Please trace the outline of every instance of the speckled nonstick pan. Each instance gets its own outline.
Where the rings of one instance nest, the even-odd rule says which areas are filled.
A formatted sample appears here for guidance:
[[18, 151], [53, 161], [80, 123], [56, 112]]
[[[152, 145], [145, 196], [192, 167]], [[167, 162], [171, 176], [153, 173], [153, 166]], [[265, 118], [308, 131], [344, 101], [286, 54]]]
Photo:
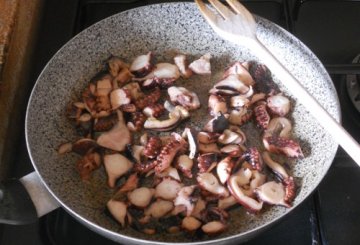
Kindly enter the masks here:
[[[234, 61], [256, 60], [251, 51], [241, 46], [234, 45], [223, 40], [217, 36], [203, 19], [195, 5], [191, 3], [167, 3], [138, 8], [118, 14], [97, 23], [79, 34], [61, 48], [43, 70], [34, 88], [29, 102], [26, 119], [26, 131], [27, 145], [34, 167], [48, 189], [66, 210], [77, 219], [91, 229], [111, 239], [125, 244], [168, 243], [193, 243], [206, 244], [235, 243], [249, 239], [285, 216], [304, 201], [318, 185], [328, 170], [334, 158], [337, 146], [328, 133], [321, 128], [316, 121], [297, 101], [293, 100], [292, 120], [294, 125], [294, 135], [300, 141], [305, 155], [304, 159], [290, 163], [291, 171], [300, 187], [292, 208], [275, 207], [267, 208], [259, 216], [247, 215], [243, 207], [231, 212], [228, 230], [219, 236], [205, 237], [201, 240], [193, 240], [182, 233], [173, 235], [165, 234], [145, 235], [129, 228], [122, 230], [118, 224], [104, 213], [106, 203], [114, 192], [106, 186], [106, 177], [104, 169], [95, 171], [90, 184], [82, 182], [75, 168], [76, 154], [59, 155], [56, 150], [61, 143], [75, 140], [77, 136], [73, 128], [65, 116], [64, 109], [68, 103], [77, 97], [90, 79], [100, 70], [105, 60], [111, 55], [117, 55], [129, 62], [138, 55], [153, 51], [159, 61], [171, 61], [175, 52], [187, 53], [191, 59], [207, 53], [212, 53], [212, 76], [198, 76], [187, 81], [176, 81], [201, 96], [202, 108], [199, 113], [194, 113], [187, 125], [199, 128], [205, 123], [208, 90], [219, 77], [224, 68]], [[336, 119], [340, 120], [339, 104], [334, 86], [323, 66], [312, 52], [296, 38], [278, 26], [262, 18], [256, 17], [259, 24], [258, 37], [285, 65], [287, 69], [299, 79], [308, 90]], [[247, 126], [250, 144], [255, 144], [258, 136], [252, 126]]]

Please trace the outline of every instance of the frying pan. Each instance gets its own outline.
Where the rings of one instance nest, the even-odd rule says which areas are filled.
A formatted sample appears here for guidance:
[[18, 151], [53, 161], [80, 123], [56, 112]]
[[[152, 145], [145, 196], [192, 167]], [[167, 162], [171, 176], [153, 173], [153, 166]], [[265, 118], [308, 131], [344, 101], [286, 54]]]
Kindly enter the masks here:
[[[66, 105], [77, 98], [88, 82], [102, 67], [106, 59], [111, 55], [116, 55], [129, 62], [138, 55], [153, 51], [158, 61], [171, 61], [174, 54], [178, 52], [187, 54], [193, 59], [207, 53], [212, 54], [212, 76], [199, 76], [188, 81], [176, 82], [198, 93], [202, 104], [202, 110], [192, 116], [187, 125], [199, 129], [205, 122], [208, 90], [220, 76], [226, 66], [237, 60], [244, 61], [253, 60], [261, 63], [247, 48], [226, 42], [216, 35], [204, 21], [195, 5], [191, 3], [164, 3], [134, 9], [112, 16], [93, 25], [76, 36], [59, 50], [44, 68], [35, 85], [28, 105], [26, 119], [26, 137], [29, 154], [36, 171], [44, 185], [65, 210], [86, 226], [108, 238], [125, 244], [174, 243], [208, 244], [237, 243], [249, 239], [283, 218], [304, 201], [318, 185], [327, 172], [333, 160], [338, 146], [316, 121], [295, 99], [291, 98], [293, 106], [292, 117], [294, 134], [302, 146], [305, 155], [304, 159], [289, 162], [291, 172], [299, 186], [298, 192], [292, 208], [275, 207], [267, 208], [259, 215], [248, 215], [243, 208], [238, 208], [231, 212], [228, 231], [218, 236], [194, 240], [182, 234], [164, 234], [146, 235], [129, 228], [124, 230], [104, 213], [106, 202], [112, 197], [114, 190], [107, 188], [104, 168], [95, 171], [89, 184], [83, 183], [75, 169], [76, 156], [72, 154], [59, 155], [56, 150], [61, 143], [74, 141], [78, 138], [73, 128], [65, 116]], [[336, 92], [331, 80], [323, 66], [312, 52], [296, 38], [280, 27], [263, 18], [255, 17], [258, 24], [258, 37], [285, 66], [293, 74], [299, 79], [308, 90], [336, 120], [340, 121], [340, 110]], [[257, 144], [257, 135], [252, 127], [246, 125], [250, 144]], [[287, 89], [280, 87], [286, 93]]]

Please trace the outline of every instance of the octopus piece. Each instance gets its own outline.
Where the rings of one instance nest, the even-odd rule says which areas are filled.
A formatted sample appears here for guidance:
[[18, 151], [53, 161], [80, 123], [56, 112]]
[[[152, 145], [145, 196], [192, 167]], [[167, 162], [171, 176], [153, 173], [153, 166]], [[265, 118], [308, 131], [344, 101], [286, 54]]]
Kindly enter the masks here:
[[140, 136], [139, 141], [141, 145], [146, 146], [147, 143], [149, 138], [148, 134], [146, 132]]
[[114, 77], [116, 77], [122, 69], [127, 68], [129, 68], [129, 65], [127, 64], [118, 57], [116, 56], [111, 56], [107, 61], [108, 70], [110, 74]]
[[255, 196], [255, 189], [262, 185], [266, 182], [266, 175], [265, 175], [261, 173], [257, 170], [252, 170], [252, 176], [250, 182], [249, 189], [245, 192], [248, 196], [253, 197]]
[[223, 222], [219, 221], [211, 221], [205, 224], [201, 227], [202, 231], [208, 235], [215, 235], [221, 233], [226, 229], [226, 225]]
[[118, 191], [117, 193], [125, 193], [131, 191], [132, 191], [138, 187], [139, 179], [137, 173], [132, 173], [126, 180], [126, 181], [121, 187]]
[[151, 204], [149, 208], [146, 209], [144, 213], [146, 216], [150, 216], [154, 218], [160, 218], [168, 214], [174, 207], [174, 205], [172, 201], [170, 201], [158, 199], [158, 200]]
[[66, 142], [66, 143], [59, 144], [61, 145], [59, 146], [57, 151], [60, 155], [71, 152], [72, 150], [72, 146], [74, 145], [70, 142]]
[[127, 212], [127, 206], [124, 202], [115, 200], [114, 199], [110, 199], [107, 203], [107, 208], [115, 220], [120, 223], [122, 227], [125, 227]]
[[219, 137], [217, 141], [219, 141], [217, 142], [224, 145], [231, 144], [243, 144], [246, 140], [245, 134], [239, 129], [240, 132], [235, 132], [229, 129], [225, 129], [221, 135]]
[[220, 149], [220, 152], [229, 156], [234, 157], [240, 157], [242, 155], [243, 151], [239, 145], [235, 144], [228, 144]]
[[118, 117], [116, 113], [114, 113], [106, 117], [97, 118], [94, 120], [93, 129], [96, 132], [104, 132], [109, 130], [115, 126], [118, 121]]
[[202, 224], [201, 221], [200, 221], [194, 217], [190, 216], [187, 216], [182, 220], [181, 227], [185, 230], [189, 232], [193, 232], [200, 228]]
[[179, 112], [182, 119], [186, 119], [186, 118], [190, 117], [190, 114], [188, 110], [182, 106], [179, 105], [175, 106], [171, 104], [167, 99], [164, 103], [164, 108], [169, 112], [173, 112], [177, 111]]
[[174, 57], [174, 62], [175, 64], [178, 68], [182, 77], [185, 78], [189, 78], [193, 74], [192, 70], [188, 67], [187, 62], [186, 56], [183, 54], [179, 54]]
[[215, 116], [219, 114], [219, 113], [223, 114], [227, 113], [228, 110], [227, 105], [225, 99], [220, 95], [212, 94], [209, 96], [208, 103], [208, 107], [209, 113], [211, 116]]
[[210, 207], [208, 208], [202, 212], [202, 218], [201, 216], [202, 221], [207, 223], [208, 222], [218, 220], [225, 224], [229, 216], [228, 212], [224, 210], [217, 207]]
[[95, 103], [93, 107], [94, 112], [92, 113], [98, 114], [103, 111], [107, 112], [111, 110], [111, 104], [110, 100], [109, 95], [112, 90], [112, 86], [111, 77], [110, 75], [105, 75], [107, 76], [104, 76], [96, 82], [96, 89], [94, 93], [96, 97], [95, 99]]
[[104, 164], [108, 177], [108, 185], [111, 189], [115, 187], [116, 180], [128, 172], [133, 167], [133, 163], [128, 159], [122, 155], [118, 153], [113, 154], [105, 155], [104, 156]]
[[119, 58], [115, 56], [113, 56], [107, 61], [109, 73], [114, 77], [114, 81], [116, 82], [116, 85], [123, 84], [124, 84], [130, 81], [133, 76], [129, 69], [129, 65], [124, 62]]
[[282, 117], [288, 114], [291, 106], [290, 101], [288, 98], [281, 94], [276, 94], [278, 95], [274, 95], [267, 98], [267, 105], [270, 110], [272, 113]]
[[152, 56], [153, 58], [152, 52], [148, 52], [147, 54], [138, 56], [134, 59], [130, 67], [130, 72], [134, 74], [137, 77], [143, 77], [150, 73], [153, 67], [152, 62]]
[[[79, 118], [78, 117], [76, 124], [77, 122], [76, 128], [77, 132], [81, 135], [86, 136], [90, 136], [92, 131], [93, 123], [94, 121], [92, 117], [89, 113], [85, 113], [81, 114]], [[97, 119], [96, 117], [95, 121]]]
[[235, 63], [225, 70], [223, 77], [224, 78], [230, 75], [237, 75], [239, 76], [241, 81], [248, 86], [253, 85], [255, 82], [249, 72], [244, 63], [236, 62]]
[[167, 63], [159, 63], [157, 64], [156, 64], [153, 70], [146, 76], [141, 79], [145, 81], [143, 85], [143, 87], [151, 87], [154, 85], [160, 86], [162, 88], [167, 88], [171, 86], [180, 76], [180, 72], [177, 66], [173, 64]]
[[156, 102], [160, 99], [161, 95], [161, 90], [158, 88], [156, 88], [148, 94], [143, 97], [139, 99], [134, 102], [135, 105], [138, 110], [142, 110], [146, 107], [150, 105], [156, 104]]
[[144, 93], [141, 91], [140, 86], [138, 82], [130, 82], [122, 87], [123, 89], [127, 91], [130, 96], [131, 100], [131, 101], [135, 101], [144, 96]]
[[218, 159], [218, 157], [216, 153], [210, 152], [212, 153], [207, 153], [199, 155], [197, 159], [198, 163], [198, 168], [200, 173], [210, 172], [214, 167], [216, 167]]
[[284, 168], [281, 164], [273, 160], [270, 156], [269, 152], [266, 151], [262, 153], [262, 156], [265, 163], [274, 173], [277, 176], [282, 180], [289, 178], [289, 176], [285, 169]]
[[242, 95], [235, 95], [237, 96], [232, 96], [230, 99], [230, 106], [234, 108], [243, 107], [245, 106], [246, 108], [250, 103], [250, 101], [246, 96]]
[[230, 75], [215, 84], [213, 88], [209, 91], [212, 94], [222, 94], [227, 95], [248, 94], [250, 87], [245, 84], [240, 80], [240, 76], [238, 75]]
[[162, 143], [159, 137], [153, 136], [149, 138], [145, 146], [145, 148], [143, 154], [147, 157], [151, 159], [156, 158], [159, 154], [161, 150], [162, 144]]
[[179, 106], [176, 106], [174, 110], [169, 113], [169, 115], [168, 119], [161, 120], [151, 117], [146, 120], [144, 124], [144, 128], [146, 129], [150, 129], [156, 131], [169, 131], [173, 129], [178, 126], [181, 121], [189, 116], [188, 112], [183, 108]]
[[153, 161], [149, 161], [145, 163], [139, 162], [141, 163], [136, 163], [134, 167], [135, 171], [136, 171], [142, 174], [147, 173], [152, 173], [149, 171], [152, 171], [155, 167], [157, 163], [158, 162], [151, 160]]
[[203, 131], [198, 133], [197, 138], [198, 142], [204, 144], [209, 144], [217, 142], [217, 140], [220, 135], [219, 133], [203, 132]]
[[171, 177], [171, 178], [180, 182], [181, 180], [180, 176], [176, 168], [169, 166], [171, 167], [169, 167], [160, 173], [156, 174], [156, 176], [160, 178]]
[[280, 136], [281, 137], [285, 137], [285, 138], [289, 137], [292, 127], [290, 120], [284, 117], [277, 117], [272, 119], [271, 119], [267, 129], [265, 132], [264, 137], [275, 135], [275, 134]]
[[192, 178], [193, 174], [192, 176], [193, 159], [186, 155], [181, 155], [177, 158], [177, 162], [176, 164], [177, 168], [188, 178]]
[[249, 181], [249, 175], [239, 174], [237, 174], [241, 171], [239, 171], [235, 174], [234, 174], [229, 178], [228, 183], [228, 187], [232, 196], [236, 199], [238, 203], [242, 205], [250, 212], [255, 213], [261, 210], [264, 202], [260, 201], [260, 202], [253, 198], [245, 194], [245, 190], [241, 187], [244, 183], [248, 183]]
[[200, 187], [205, 190], [211, 193], [217, 195], [215, 196], [227, 197], [229, 194], [228, 190], [218, 182], [217, 178], [211, 173], [206, 172], [204, 173], [199, 173], [197, 177], [197, 180]]
[[163, 105], [159, 103], [151, 105], [150, 105], [146, 107], [143, 109], [143, 113], [148, 117], [152, 117], [157, 118], [161, 116], [165, 110], [165, 109]]
[[152, 199], [155, 192], [154, 189], [152, 189], [145, 187], [141, 187], [139, 188], [132, 190], [134, 191], [129, 192], [127, 196], [129, 201], [131, 204], [137, 206], [135, 207], [143, 208], [147, 207], [150, 203]]
[[177, 196], [178, 193], [181, 189], [183, 185], [183, 184], [178, 181], [168, 177], [166, 177], [156, 186], [155, 191], [155, 195], [157, 198], [161, 198], [165, 200], [174, 200]]
[[76, 141], [76, 142], [72, 144], [72, 151], [80, 155], [84, 155], [99, 146], [97, 144], [93, 139], [85, 138], [83, 138]]
[[128, 144], [126, 150], [126, 155], [127, 153], [131, 161], [133, 161], [135, 163], [140, 163], [141, 161], [142, 155], [143, 157], [144, 146], [138, 145], [132, 145]]
[[186, 147], [187, 145], [186, 141], [182, 139], [179, 140], [173, 139], [163, 147], [162, 148], [160, 153], [154, 161], [155, 163], [155, 169], [156, 173], [159, 173], [163, 171], [170, 166], [173, 160], [177, 153], [178, 152]]
[[196, 155], [198, 150], [198, 146], [195, 135], [196, 134], [193, 130], [189, 128], [185, 128], [182, 137], [185, 138], [186, 136], [189, 147], [189, 157], [190, 159], [194, 159], [195, 155]]
[[295, 141], [291, 139], [286, 138], [273, 135], [269, 136], [263, 137], [263, 144], [267, 151], [274, 153], [279, 153], [283, 154], [288, 157], [293, 158], [303, 158], [304, 156], [301, 149], [300, 145]]
[[281, 205], [289, 208], [290, 206], [285, 200], [285, 195], [286, 197], [285, 191], [285, 187], [280, 183], [278, 183], [274, 181], [270, 181], [262, 185], [255, 189], [255, 192], [259, 199], [266, 203], [270, 204], [271, 205]]
[[131, 100], [131, 99], [129, 91], [123, 88], [119, 88], [114, 90], [110, 92], [110, 98], [111, 106], [112, 110], [115, 110], [119, 108], [120, 106], [130, 104]]
[[200, 102], [198, 96], [194, 93], [183, 87], [170, 86], [167, 91], [171, 101], [174, 104], [183, 106], [185, 109], [189, 110], [189, 111], [198, 109], [200, 106]]
[[296, 195], [296, 186], [293, 177], [290, 176], [290, 177], [284, 179], [282, 182], [285, 187], [285, 197], [284, 199], [286, 203], [291, 204], [294, 199]]
[[88, 152], [88, 153], [78, 160], [76, 164], [76, 168], [79, 173], [82, 180], [86, 181], [90, 178], [90, 174], [96, 169], [100, 167], [101, 163], [101, 158], [99, 153], [95, 152]]
[[137, 111], [136, 105], [132, 103], [128, 104], [121, 105], [119, 109], [124, 112], [132, 113]]
[[238, 204], [238, 203], [234, 196], [230, 195], [230, 196], [225, 198], [219, 199], [218, 204], [217, 208], [222, 209], [224, 210], [234, 206], [234, 205]]
[[206, 75], [211, 74], [211, 62], [210, 64], [211, 55], [209, 54], [205, 54], [198, 59], [193, 61], [194, 62], [190, 63], [189, 68], [190, 69], [196, 74], [202, 75]]
[[250, 109], [246, 107], [242, 107], [237, 109], [231, 110], [229, 117], [229, 122], [232, 124], [240, 126], [244, 124], [250, 120], [253, 114], [253, 111]]
[[253, 105], [259, 101], [264, 101], [266, 97], [266, 94], [262, 93], [256, 93], [251, 97], [250, 104], [251, 105]]
[[131, 135], [129, 130], [125, 124], [122, 112], [118, 110], [117, 109], [118, 120], [117, 124], [111, 129], [110, 130], [103, 133], [97, 138], [97, 144], [101, 146], [112, 150], [118, 151], [122, 151], [126, 148], [124, 147], [131, 142]]
[[221, 113], [219, 114], [206, 123], [203, 129], [204, 131], [212, 133], [221, 133], [226, 129], [229, 127], [229, 122], [227, 118], [222, 114]]
[[86, 109], [85, 104], [84, 102], [73, 102], [75, 103], [70, 103], [66, 108], [66, 117], [72, 120], [74, 120], [72, 119], [78, 120], [81, 115], [85, 110]]
[[225, 184], [229, 178], [231, 174], [232, 169], [234, 165], [234, 163], [231, 157], [228, 156], [223, 159], [217, 164], [216, 169], [217, 175], [221, 183], [221, 184]]
[[200, 197], [199, 197], [196, 202], [193, 210], [191, 214], [191, 216], [195, 217], [196, 218], [201, 219], [201, 215], [204, 210], [206, 209], [206, 205], [207, 205], [206, 201]]
[[260, 153], [256, 147], [250, 147], [243, 153], [242, 158], [243, 159], [250, 163], [251, 167], [255, 170], [262, 171], [263, 167], [263, 161], [262, 157]]
[[143, 128], [144, 124], [147, 119], [146, 115], [145, 115], [141, 112], [135, 112], [131, 113], [131, 122], [130, 120], [127, 124], [128, 129], [132, 131], [139, 131]]
[[270, 120], [270, 116], [266, 109], [266, 102], [264, 101], [259, 101], [255, 107], [254, 108], [254, 113], [257, 124], [261, 129], [266, 130], [268, 127]]
[[249, 71], [255, 81], [255, 83], [254, 87], [257, 92], [261, 92], [270, 95], [277, 94], [281, 91], [280, 90], [276, 83], [274, 82], [272, 78], [271, 73], [267, 67], [263, 64], [259, 64], [255, 62], [251, 62], [249, 67]]
[[197, 198], [195, 198], [191, 196], [194, 191], [196, 187], [196, 185], [192, 185], [190, 186], [185, 186], [181, 188], [176, 197], [174, 200], [174, 205], [177, 206], [182, 205], [186, 207], [186, 216], [190, 216], [192, 213], [194, 209]]

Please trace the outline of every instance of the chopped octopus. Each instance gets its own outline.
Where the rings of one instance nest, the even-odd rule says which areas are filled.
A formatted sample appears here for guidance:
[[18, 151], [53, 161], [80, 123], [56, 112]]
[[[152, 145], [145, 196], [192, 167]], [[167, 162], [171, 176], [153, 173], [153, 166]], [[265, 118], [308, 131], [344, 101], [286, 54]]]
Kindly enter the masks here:
[[[279, 205], [287, 208], [291, 207], [296, 195], [296, 184], [294, 178], [278, 159], [304, 157], [299, 143], [291, 137], [292, 128], [291, 117], [291, 101], [273, 81], [270, 71], [264, 65], [253, 62], [235, 62], [229, 66], [209, 90], [206, 109], [209, 114], [201, 128], [182, 127], [182, 133], [164, 133], [177, 130], [180, 125], [201, 107], [200, 99], [195, 92], [179, 83], [185, 78], [189, 84], [199, 75], [211, 75], [210, 54], [204, 55], [188, 64], [186, 55], [178, 54], [173, 59], [173, 63], [163, 62], [155, 63], [153, 51], [138, 56], [129, 64], [114, 55], [106, 61], [106, 69], [94, 76], [81, 94], [80, 99], [69, 104], [66, 110], [66, 115], [73, 124], [80, 137], [74, 141], [61, 144], [57, 150], [60, 155], [75, 153], [80, 157], [75, 164], [80, 176], [87, 184], [91, 179], [91, 173], [103, 165], [108, 178], [108, 187], [114, 189], [114, 195], [106, 204], [107, 209], [121, 227], [129, 226], [149, 235], [165, 230], [170, 233], [187, 232], [191, 235], [201, 233], [211, 236], [224, 232], [229, 224], [230, 208], [244, 207], [249, 213], [259, 214], [265, 205]], [[250, 140], [255, 136], [247, 134], [247, 124], [255, 125], [263, 148]], [[276, 159], [275, 154], [283, 155]]]

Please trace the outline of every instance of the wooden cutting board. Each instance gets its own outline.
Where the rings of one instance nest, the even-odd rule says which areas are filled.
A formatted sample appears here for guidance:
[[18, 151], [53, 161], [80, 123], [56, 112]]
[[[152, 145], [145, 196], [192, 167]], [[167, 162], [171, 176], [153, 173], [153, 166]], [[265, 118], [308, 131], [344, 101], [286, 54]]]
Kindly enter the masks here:
[[16, 143], [17, 145], [23, 129], [24, 107], [26, 103], [25, 92], [26, 83], [28, 83], [30, 67], [30, 58], [33, 53], [35, 38], [37, 34], [37, 28], [40, 18], [43, 0], [0, 0], [0, 179], [5, 178], [15, 158], [16, 150]]

